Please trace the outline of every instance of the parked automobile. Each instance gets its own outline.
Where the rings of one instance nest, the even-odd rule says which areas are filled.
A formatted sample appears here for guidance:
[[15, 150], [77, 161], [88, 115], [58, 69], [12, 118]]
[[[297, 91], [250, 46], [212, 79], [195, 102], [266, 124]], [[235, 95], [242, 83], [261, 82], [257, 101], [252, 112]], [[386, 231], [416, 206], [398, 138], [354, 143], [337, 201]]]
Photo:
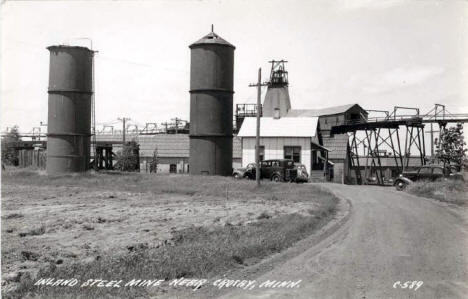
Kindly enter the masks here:
[[[260, 163], [260, 179], [269, 179], [276, 182], [281, 182], [279, 181], [288, 182], [295, 182], [296, 180], [298, 171], [292, 160], [284, 159], [273, 159], [269, 160], [265, 160]], [[244, 176], [254, 180], [256, 176], [256, 168], [254, 167], [245, 171]]]
[[435, 165], [429, 165], [421, 167], [415, 171], [405, 171], [395, 180], [394, 185], [398, 191], [404, 190], [407, 186], [415, 181], [423, 180], [434, 181], [440, 179], [447, 178], [445, 179], [463, 180], [463, 176], [459, 173], [454, 172], [449, 168], [445, 168], [441, 166]]
[[304, 165], [300, 163], [295, 163], [295, 166], [297, 170], [297, 176], [295, 181], [298, 182], [308, 182], [309, 180], [309, 175], [306, 169], [305, 165]]
[[[242, 167], [240, 168], [234, 169], [233, 173], [233, 177], [237, 179], [247, 178], [251, 178], [250, 176], [252, 168], [253, 169], [255, 169], [256, 165], [256, 163], [249, 163], [246, 167]], [[253, 178], [255, 178], [254, 176]]]

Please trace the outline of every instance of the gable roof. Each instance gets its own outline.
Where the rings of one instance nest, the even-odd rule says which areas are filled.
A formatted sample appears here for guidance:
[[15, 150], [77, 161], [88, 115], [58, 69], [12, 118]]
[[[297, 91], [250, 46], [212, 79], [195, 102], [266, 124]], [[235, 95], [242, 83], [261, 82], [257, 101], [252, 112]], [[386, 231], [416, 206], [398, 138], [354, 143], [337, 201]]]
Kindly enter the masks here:
[[[316, 134], [318, 121], [318, 117], [284, 117], [279, 119], [275, 119], [271, 117], [260, 117], [260, 137], [314, 137]], [[256, 136], [256, 118], [252, 117], [246, 117], [238, 134], [239, 137], [252, 137]]]
[[320, 109], [293, 109], [288, 112], [287, 117], [317, 117], [321, 116], [339, 114], [344, 113], [350, 109], [355, 106], [357, 106], [367, 114], [367, 113], [359, 104], [355, 103], [356, 104], [350, 104], [338, 106], [334, 106]]

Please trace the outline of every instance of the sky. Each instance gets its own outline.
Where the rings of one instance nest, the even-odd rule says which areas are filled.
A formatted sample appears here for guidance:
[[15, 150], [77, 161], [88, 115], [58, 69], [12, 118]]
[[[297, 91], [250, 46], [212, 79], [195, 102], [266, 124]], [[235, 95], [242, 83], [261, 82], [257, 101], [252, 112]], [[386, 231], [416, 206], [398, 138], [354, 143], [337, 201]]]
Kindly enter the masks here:
[[234, 103], [256, 103], [256, 90], [248, 85], [257, 81], [257, 71], [261, 66], [265, 82], [270, 72], [269, 60], [286, 59], [289, 73], [290, 96], [293, 109], [319, 108], [356, 102], [366, 109], [392, 110], [394, 106], [420, 107], [421, 112], [429, 111], [435, 103], [444, 104], [451, 113], [468, 113], [468, 1], [382, 0], [267, 1], [187, 0], [161, 1], [7, 1], [1, 4], [0, 60], [1, 130], [18, 124], [21, 132], [28, 132], [47, 120], [47, 94], [49, 53], [45, 47], [57, 44], [92, 46], [84, 37], [91, 39], [93, 49], [99, 51], [95, 57], [95, 82], [96, 120], [98, 125], [111, 124], [119, 126], [118, 117], [130, 117], [132, 122], [141, 126], [148, 122], [164, 122], [176, 117], [189, 121], [189, 96], [190, 44], [207, 34], [213, 23], [215, 32], [235, 46], [234, 87]]

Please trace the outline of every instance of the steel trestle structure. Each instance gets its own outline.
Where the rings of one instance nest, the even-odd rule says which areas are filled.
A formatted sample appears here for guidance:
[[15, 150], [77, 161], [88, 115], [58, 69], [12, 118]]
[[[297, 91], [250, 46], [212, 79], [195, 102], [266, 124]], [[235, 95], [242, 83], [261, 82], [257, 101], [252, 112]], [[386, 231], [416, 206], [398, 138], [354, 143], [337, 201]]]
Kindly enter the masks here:
[[[383, 158], [392, 158], [398, 171], [401, 172], [408, 167], [412, 151], [417, 150], [420, 158], [420, 166], [425, 164], [424, 136], [423, 132], [424, 126], [418, 119], [412, 121], [403, 123], [400, 121], [390, 121], [366, 125], [352, 126], [343, 130], [331, 129], [336, 133], [347, 133], [349, 136], [349, 160], [351, 169], [355, 170], [356, 184], [366, 184], [368, 177], [375, 174], [376, 183], [380, 185], [384, 185]], [[400, 139], [400, 128], [405, 128], [405, 141], [403, 145]], [[390, 153], [387, 153], [387, 149], [390, 149]], [[364, 174], [361, 173], [363, 167]]]
[[[434, 138], [434, 133], [443, 133], [448, 123], [463, 123], [468, 122], [468, 114], [450, 114], [443, 105], [435, 104], [434, 108], [422, 116], [417, 108], [396, 106], [392, 113], [380, 110], [367, 110], [373, 112], [385, 113], [385, 117], [370, 118], [365, 121], [348, 121], [341, 125], [332, 127], [331, 134], [348, 134], [349, 168], [353, 171], [357, 184], [374, 184], [383, 185], [387, 184], [384, 173], [385, 168], [391, 166], [398, 174], [410, 167], [415, 167], [426, 165], [430, 160], [434, 160], [434, 147], [441, 138]], [[431, 149], [430, 158], [426, 154], [426, 146], [425, 133], [431, 133], [430, 143]], [[415, 114], [407, 115], [398, 115], [399, 110], [412, 110]], [[427, 132], [423, 129], [428, 122], [431, 126], [431, 130]], [[438, 124], [440, 131], [434, 131], [433, 124]]]

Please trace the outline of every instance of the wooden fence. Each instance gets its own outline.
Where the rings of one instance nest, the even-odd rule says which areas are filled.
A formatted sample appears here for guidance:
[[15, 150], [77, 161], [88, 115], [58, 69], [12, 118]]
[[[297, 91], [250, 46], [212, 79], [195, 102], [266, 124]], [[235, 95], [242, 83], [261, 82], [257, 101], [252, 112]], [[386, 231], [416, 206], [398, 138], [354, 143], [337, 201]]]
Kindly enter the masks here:
[[19, 150], [19, 167], [31, 167], [41, 169], [45, 169], [46, 167], [46, 151], [42, 149], [36, 150], [38, 149], [22, 149], [24, 150]]

